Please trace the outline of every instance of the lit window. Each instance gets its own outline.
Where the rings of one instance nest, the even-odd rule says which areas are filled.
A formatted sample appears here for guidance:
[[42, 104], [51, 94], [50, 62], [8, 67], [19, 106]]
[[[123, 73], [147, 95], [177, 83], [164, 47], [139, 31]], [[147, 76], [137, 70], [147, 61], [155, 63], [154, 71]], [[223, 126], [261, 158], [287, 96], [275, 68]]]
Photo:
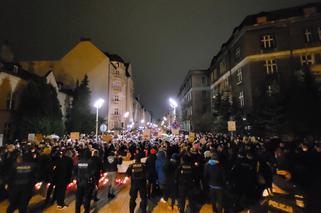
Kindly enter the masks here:
[[266, 49], [272, 48], [275, 47], [275, 42], [273, 36], [270, 34], [265, 34], [267, 35], [263, 35], [261, 38], [261, 43], [263, 48]]
[[244, 107], [245, 104], [244, 99], [244, 94], [242, 90], [239, 95], [240, 106], [243, 107]]
[[241, 54], [241, 50], [239, 46], [238, 48], [235, 49], [235, 57], [236, 59], [240, 59]]
[[114, 115], [119, 115], [119, 113], [118, 108], [114, 108]]
[[14, 73], [18, 73], [19, 67], [17, 65], [13, 65], [13, 71]]
[[307, 28], [307, 30], [306, 28], [304, 33], [305, 41], [307, 43], [313, 42], [312, 41], [312, 29], [311, 28]]
[[273, 93], [272, 86], [270, 85], [269, 84], [267, 90], [267, 94], [270, 98], [271, 97]]
[[243, 83], [242, 82], [242, 71], [240, 67], [237, 71], [237, 84]]
[[272, 74], [276, 72], [277, 72], [277, 65], [276, 60], [270, 59], [272, 60], [266, 60], [264, 65], [266, 69], [266, 73], [268, 74]]
[[314, 64], [315, 60], [314, 59], [314, 55], [312, 54], [310, 55], [302, 55], [300, 58], [301, 64], [302, 66], [307, 65], [309, 65]]

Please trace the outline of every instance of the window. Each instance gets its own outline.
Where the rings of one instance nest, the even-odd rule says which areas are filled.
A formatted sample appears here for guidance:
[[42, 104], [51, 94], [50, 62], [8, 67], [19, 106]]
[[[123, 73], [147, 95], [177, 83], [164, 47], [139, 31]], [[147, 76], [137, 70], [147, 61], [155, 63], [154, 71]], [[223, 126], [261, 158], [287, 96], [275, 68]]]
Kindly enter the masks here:
[[117, 78], [118, 76], [119, 78], [120, 74], [119, 70], [115, 70], [115, 73], [114, 73]]
[[119, 96], [117, 95], [114, 96], [114, 101], [119, 101]]
[[271, 34], [268, 34], [261, 36], [261, 42], [262, 48], [267, 49], [274, 48], [275, 46], [275, 42], [274, 38]]
[[190, 91], [187, 95], [187, 100], [188, 102], [191, 101], [192, 97], [191, 93]]
[[119, 113], [118, 108], [114, 108], [114, 115], [119, 115]]
[[245, 102], [244, 101], [244, 95], [242, 90], [239, 95], [240, 106], [243, 107], [244, 107]]
[[270, 98], [273, 94], [273, 90], [271, 85], [268, 85], [267, 92], [267, 94]]
[[268, 60], [266, 60], [264, 65], [266, 69], [266, 72], [269, 76], [269, 74], [273, 74], [273, 73], [277, 72], [277, 65], [276, 60], [272, 59]]
[[237, 71], [237, 85], [241, 83], [242, 83], [242, 71], [240, 67]]
[[202, 84], [205, 85], [207, 84], [207, 80], [205, 76], [203, 76], [202, 79]]
[[301, 64], [302, 66], [307, 65], [309, 65], [314, 64], [315, 60], [314, 59], [314, 55], [312, 54], [310, 55], [302, 55], [300, 58]]
[[226, 72], [226, 63], [225, 62], [221, 62], [220, 65], [220, 73], [222, 73], [222, 74]]
[[304, 32], [305, 42], [308, 43], [312, 42], [312, 28], [306, 28]]
[[214, 77], [214, 81], [218, 78], [218, 74], [217, 69], [214, 69], [213, 73]]
[[237, 47], [235, 50], [235, 56], [236, 60], [240, 59], [241, 55], [241, 52], [240, 47]]
[[17, 65], [13, 65], [13, 71], [14, 73], [18, 73], [19, 67]]

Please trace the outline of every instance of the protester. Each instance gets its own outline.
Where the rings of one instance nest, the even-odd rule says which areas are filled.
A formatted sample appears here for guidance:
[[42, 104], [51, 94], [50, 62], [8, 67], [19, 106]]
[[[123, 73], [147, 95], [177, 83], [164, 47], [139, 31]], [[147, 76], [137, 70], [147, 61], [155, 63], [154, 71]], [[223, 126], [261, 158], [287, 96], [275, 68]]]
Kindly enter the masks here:
[[[14, 183], [17, 179], [13, 173], [5, 171], [14, 171], [20, 158], [25, 159], [24, 163], [30, 163], [32, 170], [29, 188], [29, 192], [22, 203], [21, 208], [26, 208], [28, 197], [34, 195], [32, 184], [41, 181], [44, 189], [48, 186], [46, 203], [56, 200], [58, 209], [66, 208], [65, 199], [66, 186], [73, 182], [72, 172], [79, 167], [84, 149], [91, 152], [87, 160], [93, 162], [94, 184], [82, 184], [79, 188], [85, 192], [92, 191], [90, 185], [97, 187], [93, 197], [96, 201], [99, 181], [103, 172], [107, 172], [107, 194], [111, 198], [116, 195], [116, 185], [117, 167], [122, 163], [122, 159], [136, 159], [136, 162], [127, 170], [132, 179], [131, 184], [131, 199], [130, 208], [132, 212], [135, 207], [135, 201], [139, 191], [143, 199], [140, 207], [146, 212], [146, 196], [152, 201], [160, 199], [155, 192], [157, 183], [161, 189], [164, 200], [171, 199], [171, 206], [175, 208], [175, 200], [177, 200], [180, 211], [185, 211], [188, 207], [191, 212], [197, 212], [202, 204], [209, 200], [218, 212], [225, 210], [235, 212], [249, 209], [258, 204], [264, 190], [269, 189], [269, 196], [273, 196], [272, 183], [291, 193], [295, 192], [296, 188], [303, 188], [308, 200], [306, 204], [308, 209], [318, 209], [319, 202], [313, 202], [313, 198], [320, 197], [321, 173], [319, 168], [321, 148], [320, 141], [296, 140], [289, 142], [285, 142], [277, 138], [264, 140], [240, 135], [233, 138], [227, 135], [219, 133], [197, 134], [194, 142], [189, 141], [183, 136], [171, 136], [158, 139], [141, 140], [141, 132], [129, 132], [107, 143], [93, 140], [91, 136], [85, 136], [73, 141], [67, 138], [44, 140], [39, 143], [33, 143], [24, 141], [0, 147], [0, 185], [9, 185], [8, 189], [10, 205], [9, 212], [14, 208], [19, 208], [16, 200], [11, 197], [17, 192]], [[88, 202], [82, 202], [82, 198], [78, 198], [77, 206], [84, 204], [88, 210]], [[74, 178], [84, 181], [80, 174], [74, 172]], [[80, 196], [86, 199], [93, 196], [84, 193]], [[145, 166], [139, 159], [147, 157]], [[133, 165], [141, 165], [142, 171], [135, 167]], [[190, 205], [185, 207], [186, 199]], [[0, 194], [6, 197], [6, 192]]]

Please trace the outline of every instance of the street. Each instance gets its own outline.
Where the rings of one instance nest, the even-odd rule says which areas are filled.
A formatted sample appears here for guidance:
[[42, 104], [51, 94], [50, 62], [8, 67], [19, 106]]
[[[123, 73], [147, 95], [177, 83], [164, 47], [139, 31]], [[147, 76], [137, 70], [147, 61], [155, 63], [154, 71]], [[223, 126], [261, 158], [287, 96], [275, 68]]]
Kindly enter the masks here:
[[[120, 188], [116, 197], [110, 201], [107, 198], [106, 194], [106, 190], [100, 190], [99, 197], [102, 199], [96, 203], [92, 207], [92, 212], [97, 212], [120, 213], [125, 213], [129, 212], [129, 184]], [[70, 196], [66, 199], [66, 203], [70, 206], [63, 210], [58, 210], [55, 204], [45, 209], [41, 210], [29, 210], [33, 213], [40, 212], [51, 213], [60, 212], [67, 213], [71, 213], [75, 212], [75, 203], [74, 196]], [[172, 211], [168, 205], [158, 201], [157, 207], [156, 205], [151, 212], [149, 208], [147, 212], [160, 213], [179, 213], [178, 209], [176, 208]], [[34, 195], [29, 204], [31, 208], [44, 201], [44, 197], [38, 195]], [[0, 212], [6, 212], [6, 208], [8, 207], [8, 202], [7, 200], [0, 203]], [[204, 205], [199, 213], [204, 213], [211, 212], [211, 205]], [[138, 208], [137, 206], [135, 212], [139, 212]], [[139, 207], [139, 199], [137, 203]], [[14, 211], [17, 212], [19, 211]]]

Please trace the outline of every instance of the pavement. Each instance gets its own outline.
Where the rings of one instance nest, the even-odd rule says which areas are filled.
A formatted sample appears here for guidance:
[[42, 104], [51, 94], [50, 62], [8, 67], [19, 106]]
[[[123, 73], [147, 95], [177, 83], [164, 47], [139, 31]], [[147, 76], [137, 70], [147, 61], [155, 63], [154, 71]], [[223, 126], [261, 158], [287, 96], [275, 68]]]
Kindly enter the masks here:
[[[107, 190], [103, 189], [99, 191], [98, 196], [101, 199], [97, 202], [92, 202], [91, 205], [92, 209], [91, 212], [125, 213], [129, 213], [129, 191], [130, 187], [128, 183], [124, 185], [119, 186], [116, 190], [117, 195], [114, 199], [110, 200], [107, 197]], [[75, 196], [72, 194], [67, 195], [65, 202], [70, 206], [62, 210], [58, 210], [56, 204], [54, 204], [48, 207], [44, 208], [43, 204], [45, 198], [38, 194], [33, 196], [29, 203], [28, 213], [36, 213], [40, 212], [49, 213], [75, 213]], [[180, 213], [176, 207], [173, 211], [169, 204], [160, 202], [155, 200], [148, 202], [148, 212], [159, 213]], [[210, 205], [207, 204], [202, 206], [200, 213], [208, 213], [212, 212]], [[0, 203], [0, 212], [6, 212], [6, 208], [8, 207], [8, 201], [6, 200]], [[140, 201], [138, 197], [137, 202], [136, 213], [140, 213], [139, 206]], [[19, 212], [17, 210], [15, 212]]]

